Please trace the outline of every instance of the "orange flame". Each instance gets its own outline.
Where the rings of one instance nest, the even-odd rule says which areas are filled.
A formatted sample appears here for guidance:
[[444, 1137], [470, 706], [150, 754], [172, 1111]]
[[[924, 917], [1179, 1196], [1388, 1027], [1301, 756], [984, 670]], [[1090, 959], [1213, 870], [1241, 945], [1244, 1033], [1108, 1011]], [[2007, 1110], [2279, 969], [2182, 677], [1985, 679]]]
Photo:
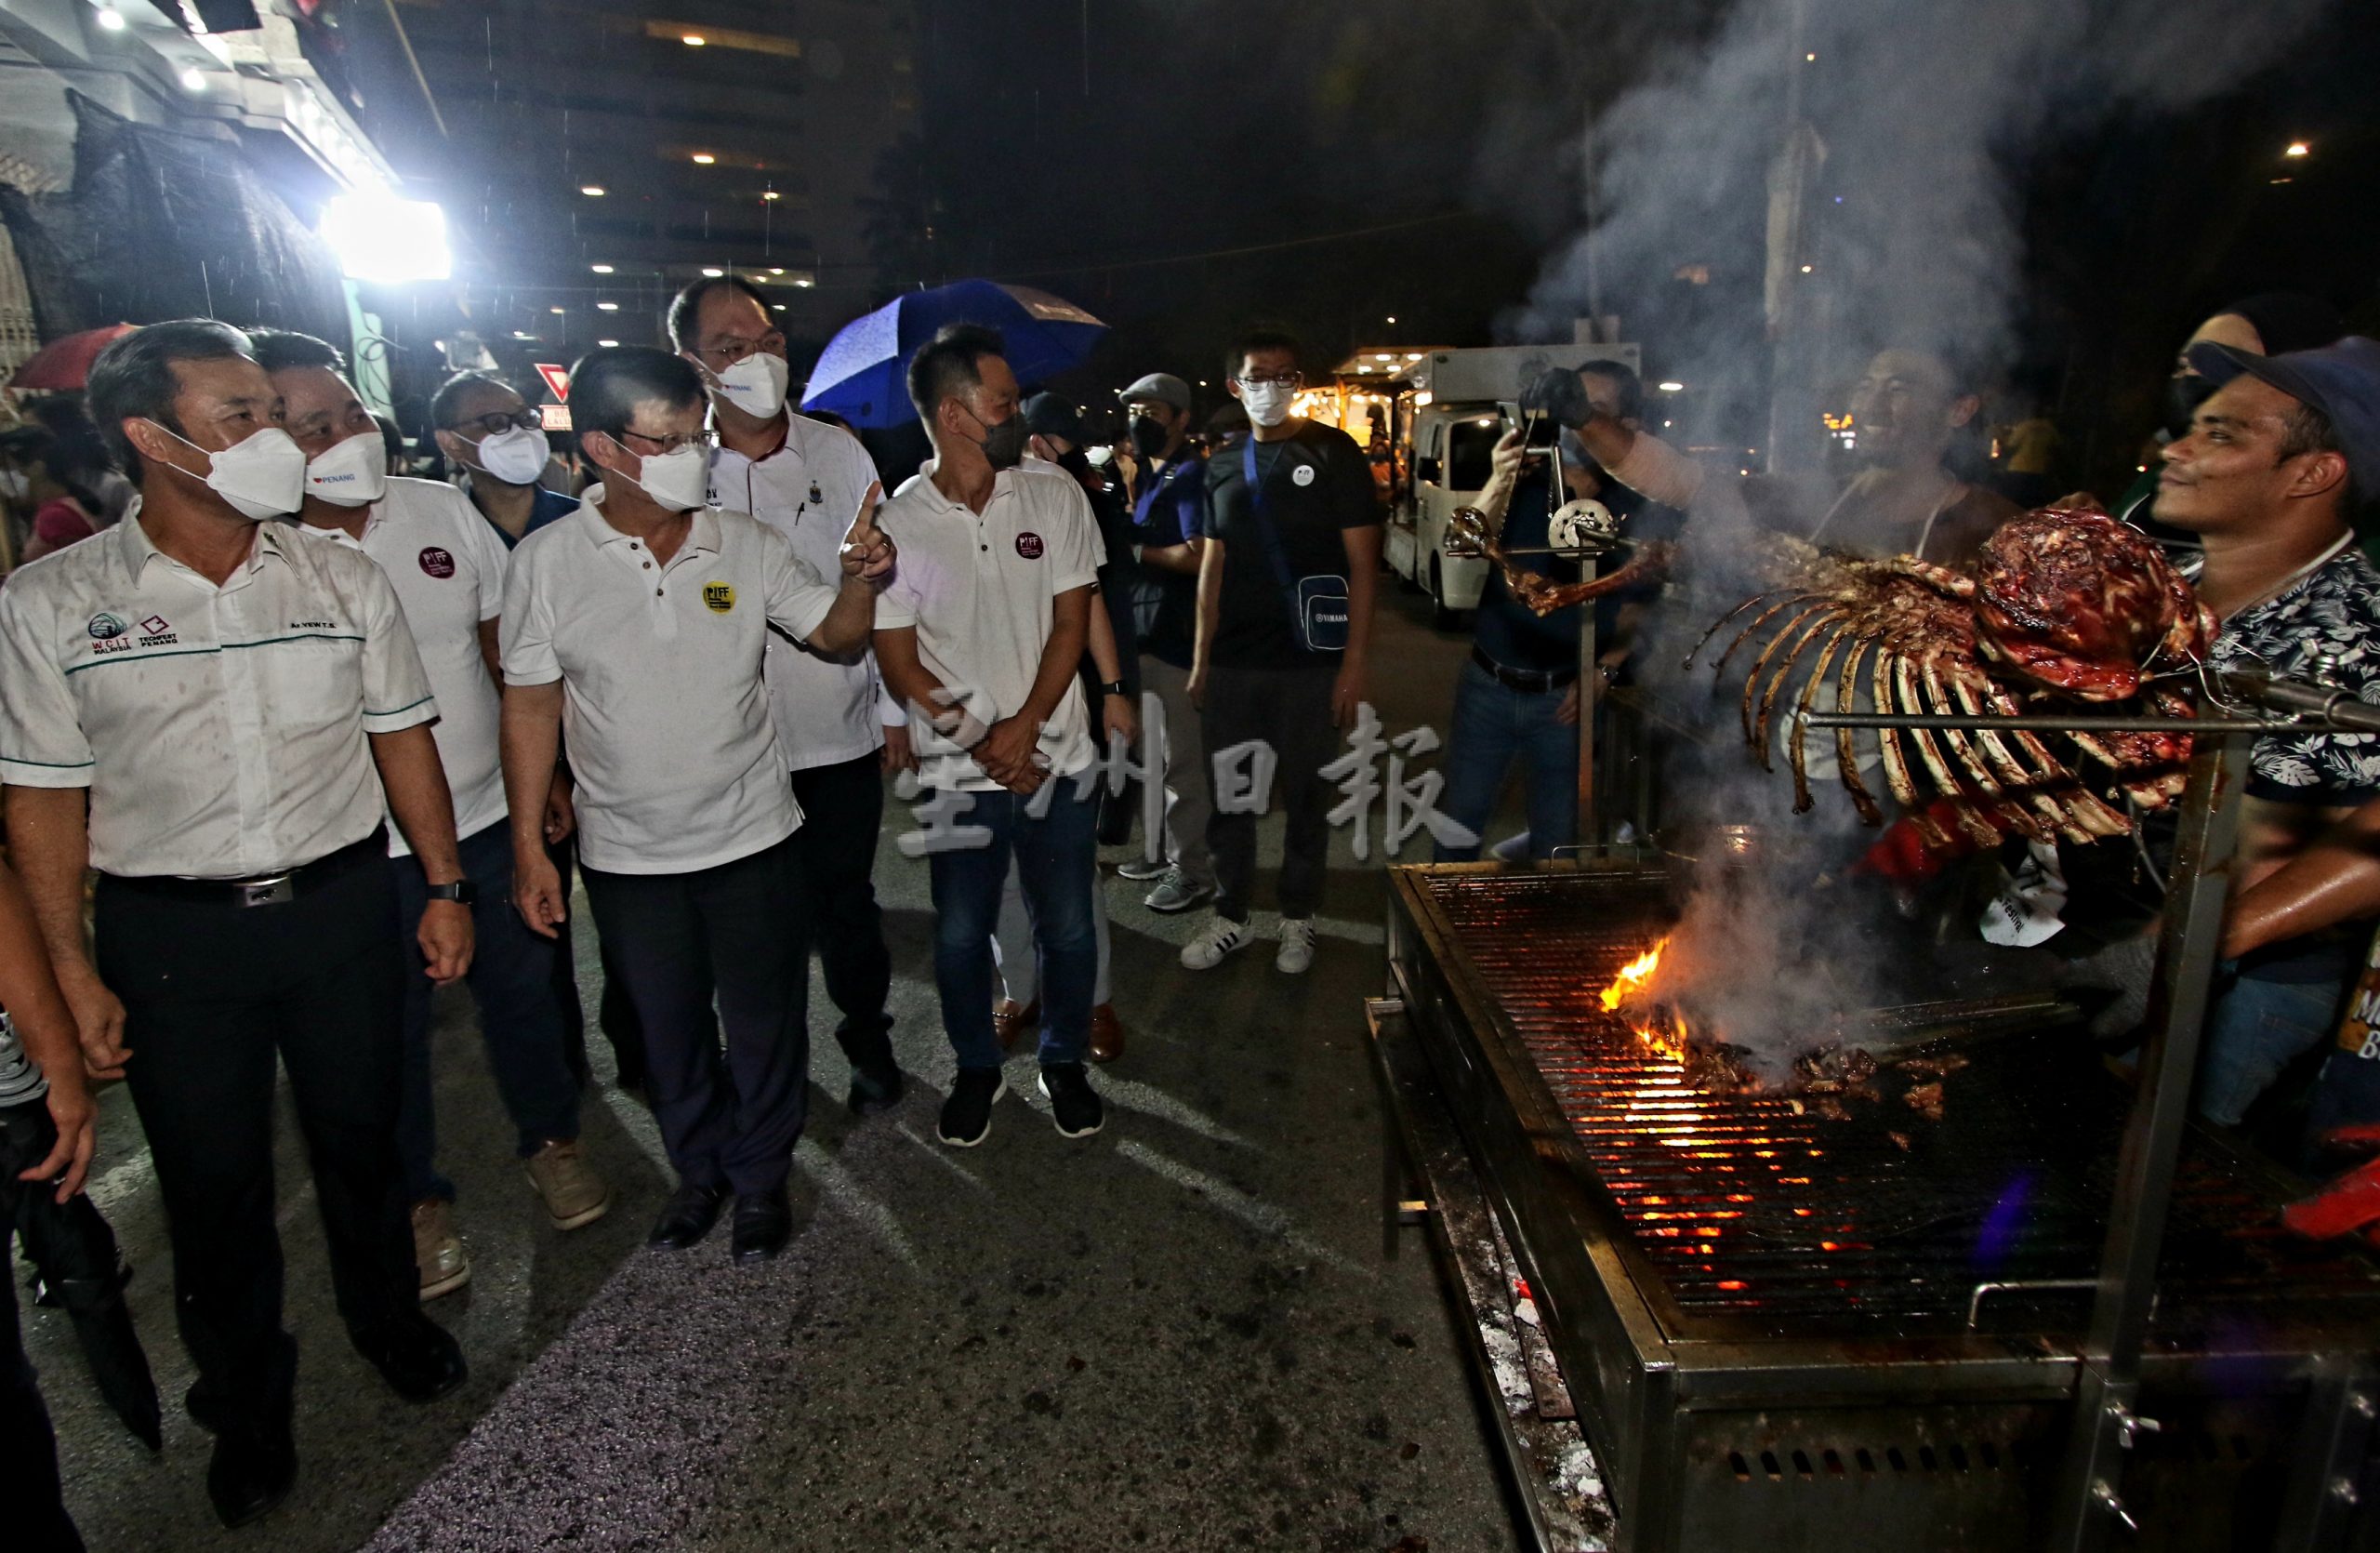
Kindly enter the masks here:
[[1645, 989], [1658, 970], [1662, 952], [1669, 941], [1666, 937], [1622, 967], [1612, 984], [1600, 993], [1602, 1005], [1606, 1011], [1617, 1011], [1624, 1002], [1631, 1000]]
[[[1673, 1009], [1655, 1008], [1631, 1017], [1631, 1029], [1640, 1042], [1664, 1059], [1683, 1063], [1688, 1051], [1689, 1030], [1684, 1016]], [[1604, 1010], [1617, 1013], [1625, 1004], [1641, 1001], [1657, 976], [1668, 940], [1667, 936], [1620, 968], [1614, 981], [1599, 994]], [[1662, 1015], [1667, 1014], [1668, 1028], [1662, 1028]]]

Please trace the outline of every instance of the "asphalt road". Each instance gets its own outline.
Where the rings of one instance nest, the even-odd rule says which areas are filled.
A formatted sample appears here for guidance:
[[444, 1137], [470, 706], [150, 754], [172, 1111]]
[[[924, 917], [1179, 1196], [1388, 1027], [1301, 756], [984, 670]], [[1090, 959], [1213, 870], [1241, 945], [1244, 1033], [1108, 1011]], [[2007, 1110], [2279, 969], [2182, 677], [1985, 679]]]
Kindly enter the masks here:
[[[1084, 1144], [1057, 1136], [1020, 1055], [987, 1145], [963, 1153], [933, 1141], [934, 1116], [953, 1069], [932, 1000], [926, 869], [893, 850], [908, 814], [891, 806], [876, 874], [895, 960], [894, 1037], [912, 1091], [898, 1113], [857, 1123], [840, 1106], [845, 1076], [822, 988], [813, 987], [813, 1124], [797, 1155], [798, 1241], [785, 1258], [758, 1271], [730, 1266], [723, 1229], [693, 1254], [660, 1257], [641, 1245], [668, 1181], [652, 1122], [634, 1099], [602, 1082], [587, 1095], [586, 1138], [618, 1193], [609, 1217], [568, 1236], [550, 1229], [516, 1166], [465, 995], [442, 994], [437, 1034], [443, 1150], [475, 1270], [469, 1288], [429, 1307], [460, 1337], [474, 1370], [463, 1391], [423, 1408], [398, 1401], [349, 1347], [331, 1306], [319, 1224], [294, 1124], [283, 1118], [278, 1167], [290, 1322], [300, 1343], [298, 1486], [280, 1510], [241, 1533], [221, 1533], [203, 1493], [209, 1439], [178, 1407], [192, 1373], [173, 1329], [165, 1227], [136, 1117], [120, 1087], [106, 1095], [95, 1194], [139, 1269], [130, 1294], [167, 1403], [165, 1449], [152, 1457], [93, 1397], [62, 1313], [27, 1311], [28, 1343], [57, 1419], [70, 1504], [93, 1549], [938, 1549], [1272, 1548], [1493, 1550], [1514, 1546], [1505, 1506], [1427, 1257], [1381, 1258], [1378, 1109], [1363, 1045], [1360, 1001], [1383, 982], [1382, 858], [1359, 865], [1338, 832], [1318, 962], [1302, 979], [1276, 974], [1264, 943], [1202, 975], [1175, 961], [1195, 923], [1147, 913], [1134, 885], [1105, 876], [1127, 1055], [1096, 1076], [1109, 1105], [1107, 1130]], [[1375, 654], [1373, 697], [1393, 734], [1425, 722], [1443, 732], [1464, 641], [1433, 632], [1420, 600], [1390, 591]], [[583, 910], [580, 963], [590, 1013], [597, 972]]]

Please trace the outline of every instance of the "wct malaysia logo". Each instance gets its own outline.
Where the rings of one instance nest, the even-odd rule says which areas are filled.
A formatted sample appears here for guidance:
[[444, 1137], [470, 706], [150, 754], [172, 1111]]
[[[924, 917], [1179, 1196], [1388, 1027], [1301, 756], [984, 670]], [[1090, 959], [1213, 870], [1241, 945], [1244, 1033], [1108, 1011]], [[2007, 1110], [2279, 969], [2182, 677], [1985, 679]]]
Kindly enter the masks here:
[[130, 628], [127, 622], [112, 613], [101, 612], [93, 616], [87, 623], [87, 632], [93, 639], [102, 641], [112, 640], [125, 634]]

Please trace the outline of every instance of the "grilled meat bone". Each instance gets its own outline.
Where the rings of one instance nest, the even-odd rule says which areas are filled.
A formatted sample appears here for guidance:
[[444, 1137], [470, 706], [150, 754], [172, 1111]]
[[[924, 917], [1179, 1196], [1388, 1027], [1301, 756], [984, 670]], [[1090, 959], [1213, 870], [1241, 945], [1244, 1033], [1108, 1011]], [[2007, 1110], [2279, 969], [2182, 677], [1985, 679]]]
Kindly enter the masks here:
[[[1749, 616], [1714, 664], [1719, 675], [1753, 637], [1767, 632], [1742, 686], [1741, 731], [1765, 769], [1772, 769], [1770, 726], [1780, 706], [1791, 719], [1815, 709], [1853, 708], [1864, 697], [1879, 712], [1972, 718], [1983, 725], [1972, 730], [1875, 730], [1875, 749], [1888, 790], [1930, 844], [1949, 846], [1950, 839], [1924, 805], [1924, 787], [1947, 799], [1950, 823], [1982, 844], [2011, 830], [2032, 839], [2085, 842], [2130, 832], [2131, 820], [2042, 737], [2022, 729], [1993, 730], [1990, 720], [2078, 701], [2098, 708], [2131, 702], [2151, 715], [2190, 717], [2193, 700], [2162, 678], [2202, 662], [2215, 636], [2215, 620], [2154, 545], [2080, 496], [2008, 521], [1988, 539], [1971, 571], [1940, 566], [1909, 555], [1862, 562], [1786, 543], [1772, 547], [1771, 567], [1786, 574], [1780, 586], [1749, 598], [1712, 625], [1686, 658], [1689, 664], [1722, 629]], [[2181, 792], [2190, 744], [2188, 735], [2104, 733], [2073, 736], [2072, 747], [2111, 774], [2113, 789], [2146, 809], [2164, 806]], [[1837, 729], [1834, 750], [1846, 792], [1866, 825], [1883, 824], [1882, 807], [1860, 777], [1857, 730]], [[1796, 813], [1811, 809], [1806, 735], [1788, 722]]]

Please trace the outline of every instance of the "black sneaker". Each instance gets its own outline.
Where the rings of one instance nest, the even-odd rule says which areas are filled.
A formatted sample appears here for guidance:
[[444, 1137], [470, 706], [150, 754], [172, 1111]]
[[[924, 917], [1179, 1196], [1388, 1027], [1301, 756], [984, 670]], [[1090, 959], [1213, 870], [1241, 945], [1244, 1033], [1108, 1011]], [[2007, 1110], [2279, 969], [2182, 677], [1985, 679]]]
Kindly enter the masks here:
[[854, 1116], [863, 1118], [890, 1111], [898, 1106], [905, 1092], [905, 1079], [897, 1065], [889, 1063], [880, 1068], [853, 1067], [847, 1096], [847, 1107]]
[[1054, 1124], [1062, 1135], [1071, 1138], [1087, 1137], [1099, 1132], [1104, 1124], [1104, 1105], [1089, 1083], [1085, 1065], [1080, 1062], [1042, 1066], [1038, 1088], [1051, 1103]]
[[959, 1069], [941, 1112], [937, 1132], [942, 1143], [956, 1148], [972, 1148], [982, 1143], [990, 1132], [992, 1108], [1007, 1093], [1004, 1075], [998, 1069]]

